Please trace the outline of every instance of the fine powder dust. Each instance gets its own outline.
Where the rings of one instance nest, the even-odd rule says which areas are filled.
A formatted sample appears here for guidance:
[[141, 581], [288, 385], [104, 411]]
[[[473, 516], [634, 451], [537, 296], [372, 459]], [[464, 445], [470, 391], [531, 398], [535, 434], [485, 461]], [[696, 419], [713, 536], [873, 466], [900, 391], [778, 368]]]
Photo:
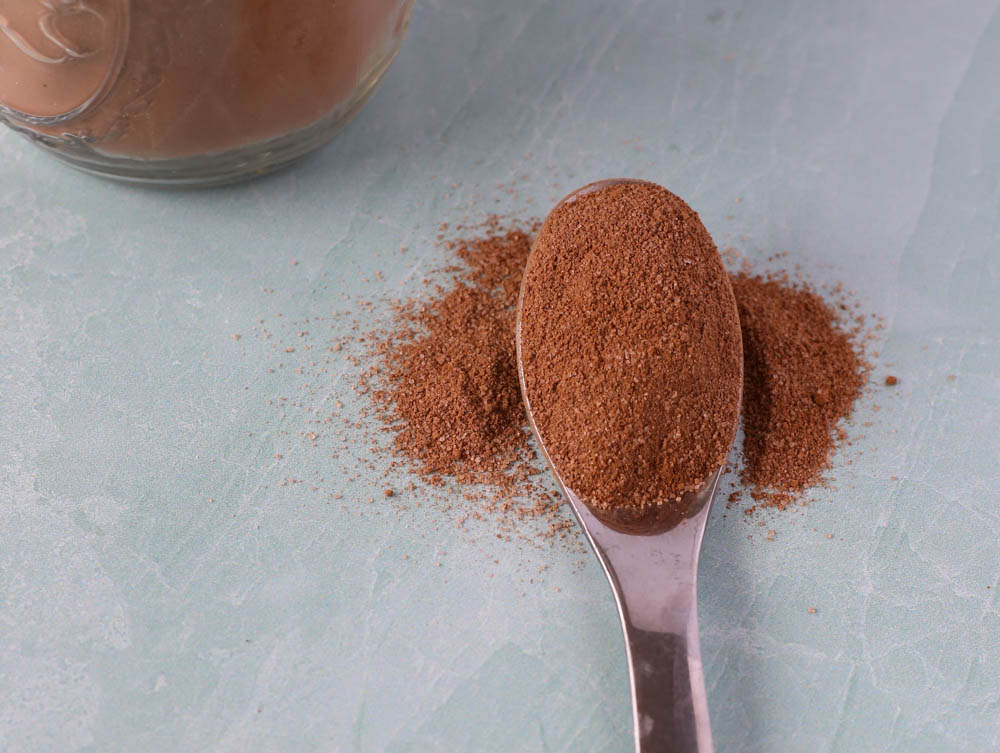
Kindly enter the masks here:
[[510, 314], [487, 293], [460, 283], [451, 293], [412, 314], [412, 323], [425, 329], [427, 334], [401, 344], [392, 354], [390, 376], [394, 389], [380, 395], [388, 401], [391, 395], [391, 413], [400, 428], [394, 439], [395, 448], [418, 461], [422, 474], [449, 474], [463, 476], [500, 471], [514, 461], [525, 444], [522, 416], [512, 352]]
[[521, 230], [456, 243], [453, 250], [470, 268], [455, 281], [453, 289], [428, 303], [414, 302], [399, 309], [393, 338], [383, 346], [388, 369], [387, 382], [374, 395], [384, 409], [383, 415], [397, 428], [393, 445], [404, 456], [412, 459], [423, 476], [452, 475], [464, 481], [496, 481], [505, 470], [529, 454], [515, 361], [513, 332], [515, 309], [521, 274], [530, 248], [530, 238]]
[[450, 285], [438, 286], [431, 300], [419, 298], [397, 306], [393, 328], [381, 336], [375, 349], [381, 363], [362, 376], [381, 419], [393, 434], [393, 450], [406, 466], [431, 485], [443, 485], [450, 479], [464, 486], [462, 498], [472, 516], [496, 514], [500, 530], [510, 534], [512, 521], [527, 517], [541, 517], [546, 523], [541, 538], [566, 538], [572, 531], [570, 520], [559, 513], [559, 498], [532, 480], [544, 469], [531, 444], [517, 376], [514, 337], [515, 314], [523, 270], [531, 248], [531, 237], [525, 230], [505, 228], [493, 217], [477, 237], [449, 242], [447, 246], [463, 265], [450, 267]]
[[755, 501], [781, 508], [808, 487], [819, 484], [822, 472], [828, 468], [835, 441], [843, 433], [836, 425], [848, 416], [865, 383], [865, 368], [851, 335], [840, 326], [834, 312], [810, 286], [790, 283], [787, 277], [764, 277], [738, 273], [731, 280], [739, 311], [744, 349], [744, 395], [743, 416], [744, 434], [742, 482], [750, 488]]
[[[362, 375], [363, 391], [370, 394], [399, 461], [427, 482], [441, 486], [453, 480], [462, 485], [461, 502], [474, 517], [499, 511], [499, 527], [511, 534], [513, 521], [526, 516], [546, 516], [554, 534], [565, 536], [572, 523], [558, 513], [559, 502], [534, 480], [545, 467], [532, 448], [517, 379], [514, 333], [517, 298], [532, 239], [530, 233], [504, 226], [495, 218], [472, 238], [447, 243], [455, 262], [447, 283], [397, 307], [393, 327], [375, 338], [376, 364]], [[835, 445], [848, 436], [839, 423], [849, 416], [868, 376], [856, 332], [850, 332], [816, 290], [782, 276], [757, 276], [743, 272], [730, 276], [743, 339], [743, 410], [744, 441], [741, 480], [758, 505], [783, 508], [802, 499], [807, 489], [821, 482]], [[695, 485], [710, 466], [722, 464], [729, 440], [719, 432], [702, 435], [700, 464], [671, 455], [669, 431], [656, 434], [659, 445], [635, 449], [629, 474], [640, 476], [662, 458], [674, 491]], [[646, 333], [653, 344], [628, 346], [626, 340], [606, 340], [602, 354], [592, 352], [579, 362], [606, 374], [645, 362], [658, 348], [691, 355], [720, 333], [702, 327], [694, 339], [668, 327]], [[662, 401], [626, 391], [633, 407], [622, 404], [617, 415], [609, 395], [602, 396], [618, 429], [609, 434], [621, 438], [626, 408], [644, 416], [645, 425], [674, 419], [663, 415]], [[663, 294], [661, 321], [671, 321], [673, 307], [715, 322], [720, 312], [709, 315]], [[582, 467], [569, 484], [601, 483], [593, 468]], [[654, 285], [627, 287], [646, 306], [653, 304]], [[701, 364], [702, 378], [714, 373], [737, 373], [718, 364]], [[712, 346], [732, 358], [733, 343], [724, 337]], [[573, 371], [569, 364], [551, 363], [565, 383]], [[668, 391], [674, 403], [684, 389], [697, 395], [693, 382]], [[615, 482], [617, 493], [633, 493], [621, 475]], [[714, 248], [707, 236], [695, 244], [703, 254]], [[652, 325], [639, 317], [638, 326]]]
[[658, 507], [665, 522], [677, 523], [684, 515], [683, 493], [696, 491], [724, 462], [735, 434], [741, 382], [740, 331], [735, 302], [719, 253], [696, 213], [676, 195], [651, 183], [627, 182], [591, 189], [553, 209], [542, 229], [526, 275], [521, 320], [521, 345], [526, 391], [540, 436], [564, 480], [600, 517], [604, 511], [618, 523], [639, 522]]

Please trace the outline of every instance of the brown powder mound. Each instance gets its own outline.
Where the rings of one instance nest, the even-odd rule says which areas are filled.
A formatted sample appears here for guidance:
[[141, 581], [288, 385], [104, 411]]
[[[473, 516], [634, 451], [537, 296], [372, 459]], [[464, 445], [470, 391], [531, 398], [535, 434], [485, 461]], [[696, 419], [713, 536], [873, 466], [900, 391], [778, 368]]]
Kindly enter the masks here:
[[804, 284], [793, 285], [786, 277], [763, 277], [740, 273], [730, 278], [739, 310], [744, 352], [743, 426], [745, 431], [743, 482], [751, 488], [754, 499], [783, 509], [805, 488], [820, 483], [822, 472], [829, 467], [838, 422], [849, 415], [864, 385], [865, 368], [850, 334], [840, 327], [835, 313], [813, 289]]
[[469, 266], [470, 270], [465, 276], [469, 283], [478, 289], [491, 292], [503, 306], [513, 309], [517, 304], [524, 268], [531, 250], [531, 239], [527, 233], [517, 228], [502, 234], [490, 235], [483, 238], [464, 239], [452, 242], [450, 246], [457, 256]]
[[[531, 249], [531, 237], [522, 229], [504, 229], [497, 218], [489, 218], [481, 236], [449, 241], [444, 244], [465, 265], [444, 268], [452, 274], [449, 286], [438, 286], [430, 300], [419, 298], [398, 306], [392, 330], [375, 338], [381, 364], [362, 375], [362, 382], [376, 384], [371, 392], [380, 418], [393, 435], [393, 451], [427, 482], [442, 485], [447, 477], [466, 485], [488, 485], [489, 493], [467, 486], [462, 495], [474, 514], [499, 511], [514, 518], [544, 516], [560, 529], [552, 532], [564, 536], [565, 523], [556, 514], [560, 504], [530, 480], [541, 470], [531, 446], [517, 378], [514, 338], [515, 309], [524, 266]], [[519, 505], [515, 499], [534, 496], [534, 504]]]
[[555, 208], [542, 227], [526, 274], [521, 323], [521, 345], [526, 392], [547, 450], [568, 485], [596, 511], [621, 522], [621, 516], [647, 517], [656, 508], [682, 514], [681, 495], [696, 490], [723, 464], [736, 430], [741, 380], [741, 353], [739, 323], [733, 294], [714, 243], [695, 212], [677, 196], [652, 183], [628, 182], [595, 188]]
[[[548, 354], [549, 379], [562, 407], [554, 415], [568, 427], [585, 419], [596, 422], [577, 435], [586, 451], [597, 454], [597, 465], [581, 460], [571, 481], [565, 456], [557, 459], [569, 485], [588, 499], [622, 499], [634, 506], [675, 499], [720, 465], [732, 436], [710, 431], [703, 417], [726, 415], [711, 397], [738, 391], [739, 375], [727, 380], [740, 349], [712, 317], [741, 322], [745, 344], [744, 425], [746, 440], [742, 480], [759, 506], [785, 507], [799, 501], [805, 488], [820, 481], [834, 442], [847, 436], [835, 423], [848, 414], [865, 378], [858, 333], [843, 331], [832, 310], [812, 289], [781, 278], [756, 277], [746, 270], [732, 278], [740, 313], [710, 309], [720, 295], [703, 293], [720, 284], [717, 262], [699, 265], [696, 260], [714, 257], [714, 247], [693, 211], [665, 190], [654, 205], [621, 189], [613, 200], [628, 213], [618, 224], [591, 211], [585, 201], [559, 208], [567, 231], [549, 237], [548, 249], [576, 251], [571, 285], [553, 283], [566, 277], [563, 265], [532, 269], [548, 295], [548, 310], [530, 315], [538, 336], [561, 338]], [[547, 517], [552, 537], [564, 538], [574, 527], [535, 479], [542, 468], [531, 447], [517, 381], [513, 328], [517, 298], [534, 231], [512, 230], [493, 217], [470, 238], [442, 242], [460, 263], [445, 267], [449, 280], [426, 295], [398, 306], [392, 330], [361, 338], [379, 356], [361, 376], [361, 390], [371, 395], [400, 460], [432, 485], [454, 480], [463, 485], [458, 494], [442, 491], [463, 520], [490, 520], [500, 535], [519, 537], [518, 521], [526, 517]], [[663, 369], [673, 359], [685, 368]], [[615, 264], [605, 263], [616, 247]], [[531, 398], [538, 418], [540, 401]], [[594, 497], [580, 491], [597, 488]]]
[[527, 446], [522, 405], [519, 395], [513, 341], [513, 312], [488, 292], [459, 284], [450, 294], [401, 317], [424, 333], [400, 344], [390, 353], [389, 389], [380, 395], [388, 404], [398, 431], [393, 440], [397, 450], [418, 463], [420, 473], [454, 475], [496, 472], [508, 467]]

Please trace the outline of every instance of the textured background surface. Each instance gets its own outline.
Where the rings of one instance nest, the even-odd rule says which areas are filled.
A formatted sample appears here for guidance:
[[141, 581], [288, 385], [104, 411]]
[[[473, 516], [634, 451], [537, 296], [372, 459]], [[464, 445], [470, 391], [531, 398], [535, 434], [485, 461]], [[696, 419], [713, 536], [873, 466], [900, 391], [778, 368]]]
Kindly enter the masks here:
[[[691, 201], [717, 239], [756, 258], [783, 249], [816, 280], [844, 280], [887, 323], [878, 374], [897, 373], [902, 385], [865, 398], [834, 482], [806, 512], [775, 519], [776, 541], [717, 505], [707, 535], [700, 580], [703, 646], [717, 748], [721, 751], [990, 751], [1000, 749], [1000, 18], [996, 2], [768, 2], [423, 0], [400, 58], [372, 103], [330, 148], [295, 169], [246, 186], [198, 193], [167, 193], [116, 186], [71, 172], [8, 132], [0, 136], [0, 749], [14, 751], [629, 751], [625, 664], [610, 594], [597, 565], [567, 551], [509, 546], [482, 532], [473, 542], [423, 509], [398, 518], [364, 502], [379, 487], [375, 478], [341, 483], [351, 452], [336, 461], [299, 439], [300, 417], [282, 417], [266, 400], [303, 393], [292, 355], [273, 375], [274, 344], [248, 335], [258, 317], [285, 314], [272, 328], [289, 335], [292, 320], [350, 307], [342, 295], [417, 291], [420, 271], [437, 259], [432, 242], [438, 222], [465, 214], [456, 205], [500, 194], [506, 207], [533, 201], [534, 213], [582, 181], [627, 173], [660, 181]], [[357, 411], [346, 366], [312, 385], [313, 396], [344, 399], [344, 416]], [[280, 479], [317, 475], [345, 493], [345, 507]], [[519, 185], [517, 199], [495, 189], [497, 182]], [[367, 319], [385, 321], [385, 306], [376, 303]], [[549, 564], [540, 584], [528, 576]]]

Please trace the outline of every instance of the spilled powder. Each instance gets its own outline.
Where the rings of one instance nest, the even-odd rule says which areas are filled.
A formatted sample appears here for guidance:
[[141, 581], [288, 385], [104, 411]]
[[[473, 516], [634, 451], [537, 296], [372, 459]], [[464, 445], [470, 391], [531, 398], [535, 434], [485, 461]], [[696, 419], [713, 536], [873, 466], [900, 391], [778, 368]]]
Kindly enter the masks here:
[[782, 508], [797, 500], [804, 490], [821, 483], [823, 472], [830, 467], [831, 455], [837, 442], [846, 438], [846, 432], [838, 424], [849, 416], [868, 376], [855, 336], [844, 328], [833, 309], [808, 284], [791, 282], [787, 276], [753, 276], [743, 271], [730, 277], [740, 317], [744, 354], [743, 425], [745, 433], [741, 479], [757, 503]]
[[529, 454], [515, 365], [513, 328], [516, 293], [507, 294], [503, 286], [519, 286], [520, 270], [530, 248], [528, 236], [520, 231], [510, 231], [506, 235], [459, 243], [459, 254], [472, 268], [455, 278], [452, 289], [429, 301], [412, 301], [396, 309], [396, 325], [382, 348], [386, 378], [373, 395], [386, 421], [395, 433], [393, 444], [398, 453], [411, 461], [418, 473], [431, 481], [441, 474], [452, 475], [466, 483], [501, 481], [506, 470]]
[[[527, 232], [493, 218], [472, 237], [442, 242], [453, 256], [446, 283], [396, 306], [391, 328], [368, 338], [377, 363], [361, 373], [360, 390], [369, 394], [383, 427], [391, 434], [394, 461], [434, 487], [457, 483], [470, 518], [494, 517], [504, 535], [516, 534], [517, 519], [544, 516], [551, 522], [551, 535], [565, 536], [571, 526], [556, 495], [537, 483], [544, 466], [532, 447], [519, 392], [513, 331], [521, 279], [537, 225]], [[848, 418], [868, 376], [856, 327], [850, 331], [816, 289], [783, 275], [756, 275], [745, 269], [729, 276], [738, 307], [744, 354], [742, 419], [744, 432], [740, 481], [755, 503], [744, 510], [750, 514], [763, 507], [784, 508], [804, 500], [807, 490], [823, 482], [834, 448], [848, 437], [841, 423]], [[740, 489], [729, 496], [731, 505], [740, 501]]]
[[494, 217], [475, 236], [444, 243], [460, 264], [448, 266], [449, 282], [435, 288], [430, 298], [420, 297], [397, 305], [391, 329], [376, 337], [377, 364], [362, 374], [363, 389], [370, 393], [378, 416], [391, 433], [394, 456], [424, 481], [438, 487], [454, 481], [462, 486], [463, 503], [474, 518], [487, 513], [498, 517], [501, 529], [509, 534], [512, 522], [525, 517], [544, 517], [548, 524], [545, 536], [567, 537], [572, 529], [568, 518], [559, 513], [560, 499], [534, 481], [544, 467], [531, 445], [518, 382], [514, 341], [514, 323], [522, 273], [531, 248], [531, 235], [523, 229], [506, 227]]
[[[364, 477], [383, 477], [374, 514], [399, 514], [413, 506], [445, 507], [462, 529], [472, 519], [503, 539], [563, 541], [577, 548], [576, 530], [530, 440], [521, 404], [514, 362], [513, 327], [518, 291], [535, 228], [493, 218], [482, 227], [458, 229], [469, 238], [439, 241], [448, 249], [448, 264], [420, 296], [396, 305], [390, 327], [373, 335], [368, 329], [377, 303], [345, 297], [349, 309], [295, 320], [276, 311], [262, 312], [256, 324], [237, 334], [240, 349], [251, 339], [270, 348], [271, 360], [263, 366], [278, 390], [289, 385], [279, 375], [294, 371], [293, 393], [276, 393], [265, 403], [275, 414], [273, 428], [280, 485], [298, 488], [330, 503], [352, 499], [346, 485]], [[833, 297], [780, 276], [768, 278], [746, 270], [731, 277], [739, 306], [745, 351], [743, 482], [757, 507], [782, 507], [803, 501], [811, 486], [821, 482], [834, 448], [848, 439], [843, 419], [848, 417], [867, 377], [859, 332]], [[368, 397], [378, 422], [348, 410], [328, 387], [347, 366], [361, 377], [353, 386]], [[324, 479], [321, 463], [295, 467], [297, 443], [342, 462], [334, 477]], [[399, 468], [414, 472], [410, 480], [399, 478]], [[385, 463], [386, 439], [393, 458]], [[520, 524], [525, 517], [540, 521], [527, 526]], [[323, 335], [328, 328], [339, 334], [331, 339]]]
[[493, 474], [508, 467], [525, 447], [520, 403], [509, 385], [517, 380], [512, 365], [508, 318], [500, 306], [488, 294], [462, 284], [442, 298], [401, 317], [401, 322], [425, 329], [425, 334], [403, 342], [388, 353], [389, 385], [375, 393], [376, 399], [382, 401], [392, 426], [399, 430], [393, 439], [396, 450], [414, 460], [421, 475], [450, 474], [472, 482], [482, 474]]

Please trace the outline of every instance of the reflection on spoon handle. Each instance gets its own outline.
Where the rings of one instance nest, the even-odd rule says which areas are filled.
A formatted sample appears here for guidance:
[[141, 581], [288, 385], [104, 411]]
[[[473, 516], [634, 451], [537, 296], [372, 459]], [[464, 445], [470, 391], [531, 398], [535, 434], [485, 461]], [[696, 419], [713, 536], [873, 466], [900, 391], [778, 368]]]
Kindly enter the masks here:
[[697, 572], [700, 547], [720, 472], [716, 472], [692, 499], [693, 515], [680, 525], [658, 535], [642, 536], [616, 532], [597, 519], [572, 491], [563, 490], [606, 572], [616, 600], [626, 643], [637, 753], [712, 753], [713, 747], [698, 635], [697, 600]]
[[701, 544], [720, 472], [716, 471], [701, 490], [689, 497], [691, 515], [680, 526], [655, 535], [641, 536], [617, 532], [604, 524], [570, 491], [564, 492], [603, 566], [616, 599], [626, 643], [633, 708], [636, 753], [712, 753], [713, 746], [698, 634], [697, 601], [697, 570]]
[[635, 712], [637, 753], [711, 753], [713, 748], [697, 631], [697, 617], [692, 616], [693, 629], [686, 634], [661, 633], [629, 628], [627, 642]]

